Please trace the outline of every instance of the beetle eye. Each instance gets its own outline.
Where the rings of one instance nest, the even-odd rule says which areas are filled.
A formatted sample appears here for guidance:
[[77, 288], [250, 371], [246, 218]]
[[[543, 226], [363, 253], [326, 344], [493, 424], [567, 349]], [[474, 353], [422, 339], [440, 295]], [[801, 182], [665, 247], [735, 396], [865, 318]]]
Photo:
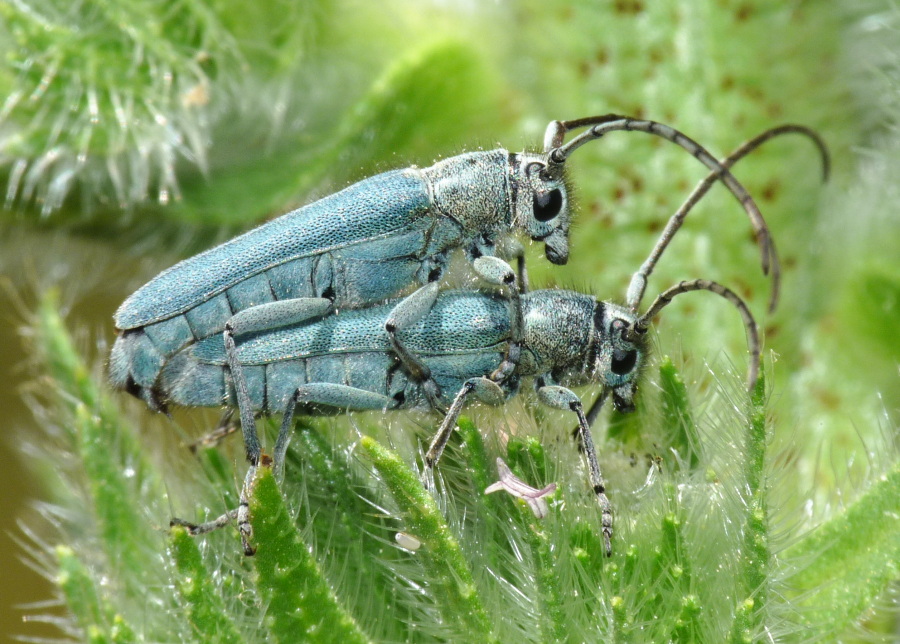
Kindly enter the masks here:
[[625, 351], [617, 349], [612, 352], [611, 371], [617, 375], [625, 375], [631, 372], [636, 365], [637, 357], [637, 351], [633, 350]]
[[533, 200], [533, 209], [535, 218], [539, 221], [543, 222], [552, 219], [558, 215], [562, 207], [563, 200], [560, 189], [554, 189], [548, 192], [539, 192], [534, 195]]

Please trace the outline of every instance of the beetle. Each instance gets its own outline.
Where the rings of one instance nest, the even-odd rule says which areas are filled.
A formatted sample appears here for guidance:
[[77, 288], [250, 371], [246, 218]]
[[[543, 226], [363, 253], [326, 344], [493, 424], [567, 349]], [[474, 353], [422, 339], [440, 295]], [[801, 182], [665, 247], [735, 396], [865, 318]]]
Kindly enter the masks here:
[[[465, 398], [474, 391], [478, 397], [497, 402], [515, 393], [519, 379], [535, 375], [534, 365], [527, 362], [535, 338], [529, 339], [525, 318], [531, 300], [542, 301], [540, 296], [520, 296], [515, 273], [507, 264], [482, 251], [468, 253], [484, 278], [508, 288], [509, 311], [504, 315], [495, 314], [489, 318], [504, 326], [503, 359], [467, 379], [452, 403], [445, 395], [459, 383], [452, 378], [448, 381], [418, 354], [429, 349], [402, 341], [398, 334], [410, 327], [423, 325], [427, 335], [431, 311], [438, 301], [437, 283], [433, 280], [405, 299], [381, 305], [334, 313], [335, 302], [351, 303], [334, 292], [335, 276], [331, 250], [303, 263], [312, 273], [295, 276], [314, 286], [322, 264], [327, 265], [327, 286], [321, 293], [259, 303], [237, 297], [250, 279], [219, 293], [199, 306], [169, 318], [124, 332], [114, 345], [110, 368], [113, 384], [147, 400], [157, 410], [171, 402], [192, 406], [212, 406], [227, 402], [238, 405], [250, 469], [246, 481], [250, 481], [261, 454], [252, 411], [285, 413], [276, 449], [276, 465], [282, 459], [295, 404], [280, 409], [270, 401], [285, 402], [269, 391], [269, 383], [278, 379], [277, 374], [297, 361], [293, 358], [272, 358], [263, 366], [244, 356], [257, 337], [277, 338], [280, 343], [310, 327], [325, 331], [330, 324], [351, 314], [379, 326], [380, 344], [374, 347], [327, 344], [300, 358], [306, 371], [313, 364], [316, 377], [301, 393], [325, 396], [304, 403], [338, 409], [377, 408], [429, 408], [447, 412], [427, 460], [428, 467], [436, 463]], [[546, 162], [540, 167], [561, 169], [570, 153], [586, 142], [616, 129], [644, 129], [677, 142], [714, 169], [671, 218], [649, 258], [634, 275], [626, 297], [628, 317], [618, 318], [616, 332], [633, 344], [645, 329], [650, 318], [636, 316], [650, 273], [691, 208], [700, 200], [716, 179], [723, 179], [741, 200], [755, 224], [765, 266], [774, 265], [773, 305], [777, 294], [777, 256], [766, 226], [747, 193], [732, 178], [728, 168], [763, 142], [782, 133], [797, 132], [810, 136], [822, 152], [827, 176], [827, 151], [818, 135], [804, 127], [789, 125], [764, 132], [719, 163], [678, 133], [649, 121], [595, 119], [601, 122], [566, 145], [560, 145], [566, 128], [591, 124], [584, 122], [551, 123], [545, 143]], [[607, 394], [612, 393], [614, 405], [625, 411], [630, 405], [629, 381], [612, 387], [605, 379], [604, 393], [586, 415], [572, 392], [539, 386], [544, 403], [578, 407], [579, 429], [596, 490], [603, 488], [588, 430]], [[320, 365], [338, 364], [346, 350], [366, 356], [359, 368], [368, 371], [373, 382], [380, 382], [382, 371], [406, 385], [399, 389], [368, 390], [340, 384], [340, 371], [318, 372]], [[246, 245], [250, 237], [284, 218], [169, 269], [125, 302], [117, 315], [130, 311], [141, 294], [160, 288], [193, 265], [206, 266], [204, 256], [229, 257], [228, 244]], [[667, 297], [689, 290], [710, 290], [731, 299], [749, 317], [749, 312], [736, 295], [713, 282], [695, 281], [665, 292]], [[244, 491], [238, 515], [246, 550], [250, 550]], [[604, 514], [605, 535], [611, 538], [611, 512], [604, 493], [599, 491]], [[454, 336], [472, 335], [472, 326], [467, 323], [448, 332], [452, 342], [465, 341]], [[496, 358], [494, 349], [476, 344], [474, 352], [489, 362]], [[622, 352], [638, 365], [636, 349], [611, 349]], [[388, 237], [359, 242], [361, 249], [376, 241], [390, 245]], [[758, 364], [759, 344], [755, 335], [750, 347], [755, 347], [753, 364]], [[263, 276], [275, 296], [271, 269]], [[283, 377], [296, 386], [299, 372]], [[172, 300], [184, 300], [173, 285]], [[534, 215], [541, 200], [533, 194]], [[550, 382], [552, 371], [538, 382]], [[750, 316], [747, 330], [756, 328]], [[213, 524], [222, 525], [229, 513]], [[430, 333], [446, 334], [435, 327]], [[655, 303], [650, 310], [663, 308]]]
[[[653, 318], [679, 294], [700, 290], [712, 291], [734, 304], [743, 318], [751, 353], [748, 383], [752, 388], [759, 368], [760, 344], [756, 323], [745, 303], [733, 291], [706, 279], [683, 282], [663, 292], [643, 314], [578, 292], [559, 289], [537, 290], [518, 296], [513, 269], [501, 259], [485, 257], [475, 261], [475, 270], [490, 282], [507, 286], [507, 296], [473, 289], [438, 293], [436, 285], [423, 286], [424, 299], [407, 298], [324, 316], [312, 316], [303, 322], [244, 335], [233, 349], [238, 369], [222, 336], [215, 335], [182, 349], [167, 362], [160, 374], [159, 387], [166, 400], [188, 406], [218, 406], [225, 400], [238, 405], [243, 422], [254, 423], [252, 412], [284, 413], [273, 456], [276, 468], [283, 463], [295, 414], [314, 415], [356, 410], [433, 410], [436, 403], [423, 381], [404, 370], [391, 339], [383, 332], [385, 319], [404, 320], [396, 330], [405, 350], [426, 366], [437, 387], [437, 401], [448, 409], [425, 457], [426, 468], [436, 465], [469, 395], [494, 406], [517, 394], [524, 379], [532, 379], [539, 400], [546, 405], [576, 413], [579, 436], [587, 462], [591, 486], [600, 504], [606, 553], [611, 554], [612, 514], [582, 401], [569, 387], [591, 383], [601, 385], [600, 401], [610, 397], [617, 411], [631, 412], [639, 375], [647, 357], [646, 333]], [[257, 464], [252, 460], [238, 509], [207, 524], [196, 525], [176, 520], [196, 535], [220, 527], [236, 516], [247, 555], [253, 552], [245, 493]], [[497, 374], [513, 346], [518, 347], [516, 365], [499, 378]]]
[[[768, 229], [752, 198], [730, 172], [695, 141], [661, 123], [611, 114], [569, 121], [552, 121], [547, 128], [542, 153], [512, 153], [504, 149], [470, 152], [421, 168], [413, 167], [379, 174], [262, 225], [219, 246], [176, 264], [133, 293], [117, 310], [114, 319], [118, 335], [110, 354], [109, 373], [111, 384], [142, 399], [154, 410], [166, 411], [156, 383], [165, 361], [187, 345], [223, 332], [241, 332], [233, 316], [277, 301], [278, 305], [242, 318], [248, 329], [290, 324], [307, 316], [307, 298], [327, 298], [334, 309], [360, 307], [392, 296], [413, 285], [439, 281], [447, 266], [450, 252], [460, 247], [470, 260], [498, 254], [498, 247], [507, 246], [506, 254], [519, 258], [519, 285], [528, 288], [521, 247], [508, 242], [513, 231], [522, 231], [533, 240], [543, 242], [548, 260], [559, 265], [567, 262], [570, 209], [566, 172], [568, 157], [581, 146], [615, 131], [639, 131], [662, 137], [681, 146], [712, 170], [711, 181], [721, 180], [739, 200], [751, 219], [761, 253], [764, 272], [773, 269], [773, 299], [778, 287], [778, 262]], [[587, 130], [563, 144], [566, 132], [586, 126]]]

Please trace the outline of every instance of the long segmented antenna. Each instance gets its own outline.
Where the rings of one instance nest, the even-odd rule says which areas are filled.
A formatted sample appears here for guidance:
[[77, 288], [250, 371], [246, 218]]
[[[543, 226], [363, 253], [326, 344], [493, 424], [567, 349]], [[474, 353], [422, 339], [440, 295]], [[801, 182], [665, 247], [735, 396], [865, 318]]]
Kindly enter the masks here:
[[751, 356], [747, 379], [748, 390], [752, 392], [755, 387], [759, 375], [761, 348], [757, 325], [753, 316], [746, 304], [739, 296], [725, 286], [713, 281], [699, 279], [688, 281], [683, 281], [660, 294], [646, 312], [635, 321], [628, 334], [628, 339], [633, 341], [640, 335], [645, 334], [654, 317], [672, 301], [676, 296], [693, 291], [704, 290], [712, 292], [728, 300], [738, 309], [743, 320], [747, 335], [749, 348]]
[[[633, 312], [637, 311], [643, 298], [649, 278], [658, 261], [691, 210], [706, 194], [718, 178], [717, 172], [712, 172], [700, 181], [686, 200], [672, 216], [661, 234], [659, 240], [647, 259], [633, 276], [627, 292], [627, 305]], [[752, 152], [766, 142], [778, 136], [791, 133], [801, 134], [807, 137], [816, 145], [822, 159], [823, 182], [827, 181], [830, 173], [830, 159], [827, 147], [823, 139], [813, 130], [802, 125], [786, 124], [768, 130], [745, 142], [719, 163], [724, 167], [729, 169], [738, 161]], [[773, 289], [769, 305], [769, 312], [774, 311], [779, 295], [777, 287], [779, 280], [773, 278]], [[773, 268], [778, 268], [777, 262]]]
[[559, 147], [563, 144], [566, 133], [574, 129], [602, 124], [616, 121], [627, 120], [631, 117], [612, 113], [607, 114], [564, 121], [552, 121], [548, 126], [545, 132], [543, 152], [546, 154]]
[[[768, 275], [772, 266], [773, 291], [779, 291], [780, 269], [778, 258], [767, 224], [752, 197], [735, 177], [699, 143], [669, 126], [654, 121], [626, 118], [613, 119], [614, 115], [604, 115], [569, 121], [554, 121], [549, 124], [545, 136], [545, 148], [550, 164], [563, 164], [572, 153], [587, 142], [598, 139], [611, 132], [618, 131], [637, 131], [655, 135], [670, 141], [686, 150], [712, 171], [728, 188], [746, 211], [753, 226], [760, 252], [763, 273]], [[591, 126], [589, 130], [578, 135], [567, 143], [561, 144], [566, 132], [574, 128]], [[550, 144], [554, 146], [547, 149]]]

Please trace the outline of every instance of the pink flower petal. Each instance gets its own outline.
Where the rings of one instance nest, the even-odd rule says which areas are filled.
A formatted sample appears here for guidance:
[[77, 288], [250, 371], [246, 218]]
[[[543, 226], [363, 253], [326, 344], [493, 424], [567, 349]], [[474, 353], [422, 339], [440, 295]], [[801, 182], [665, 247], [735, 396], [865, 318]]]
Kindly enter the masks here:
[[549, 510], [546, 500], [543, 498], [556, 490], [556, 483], [552, 483], [540, 490], [532, 487], [514, 475], [502, 459], [497, 458], [497, 466], [500, 480], [484, 489], [486, 494], [504, 490], [513, 496], [525, 500], [537, 518], [543, 518], [548, 514]]

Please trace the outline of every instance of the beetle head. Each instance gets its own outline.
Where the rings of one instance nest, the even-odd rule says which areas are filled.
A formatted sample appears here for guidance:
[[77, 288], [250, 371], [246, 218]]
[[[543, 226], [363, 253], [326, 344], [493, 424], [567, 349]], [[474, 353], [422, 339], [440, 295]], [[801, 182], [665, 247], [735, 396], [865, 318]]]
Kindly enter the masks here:
[[570, 221], [570, 211], [569, 188], [567, 184], [563, 166], [559, 164], [549, 164], [545, 155], [523, 153], [517, 156], [515, 184], [515, 216], [517, 226], [530, 236], [532, 240], [545, 242], [545, 255], [553, 264], [564, 264], [568, 261], [569, 251], [568, 237]]
[[635, 323], [635, 317], [625, 309], [609, 303], [598, 302], [594, 314], [594, 323], [595, 337], [591, 359], [594, 380], [600, 382], [611, 392], [613, 403], [617, 411], [626, 413], [634, 410], [634, 398], [636, 387], [646, 354], [644, 334], [629, 333]]

